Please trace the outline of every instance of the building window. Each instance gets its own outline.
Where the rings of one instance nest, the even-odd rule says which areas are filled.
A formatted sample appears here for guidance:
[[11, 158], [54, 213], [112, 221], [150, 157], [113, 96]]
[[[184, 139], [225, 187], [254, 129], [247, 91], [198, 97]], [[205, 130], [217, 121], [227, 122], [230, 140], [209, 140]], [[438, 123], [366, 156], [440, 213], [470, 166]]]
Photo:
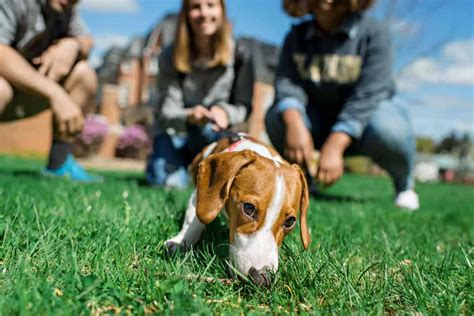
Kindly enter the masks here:
[[130, 60], [125, 60], [127, 61], [123, 61], [120, 65], [120, 69], [123, 74], [130, 74], [132, 70], [132, 61]]
[[150, 56], [148, 67], [148, 74], [152, 76], [156, 76], [158, 73], [159, 69], [158, 60], [157, 56], [152, 56], [151, 58]]
[[118, 89], [118, 93], [117, 97], [118, 105], [122, 108], [124, 108], [128, 106], [128, 99], [130, 88], [129, 84], [127, 83], [121, 83]]

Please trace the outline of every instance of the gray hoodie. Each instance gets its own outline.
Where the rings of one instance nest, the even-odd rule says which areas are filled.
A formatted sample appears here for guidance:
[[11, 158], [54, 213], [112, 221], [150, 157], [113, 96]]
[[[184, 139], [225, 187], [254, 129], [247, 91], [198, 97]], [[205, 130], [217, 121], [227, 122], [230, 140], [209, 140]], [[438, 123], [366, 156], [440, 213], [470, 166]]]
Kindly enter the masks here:
[[158, 103], [156, 114], [156, 123], [155, 132], [162, 132], [186, 134], [186, 109], [198, 105], [202, 105], [209, 108], [215, 105], [222, 107], [227, 113], [232, 125], [245, 121], [251, 109], [251, 105], [253, 86], [253, 75], [250, 55], [244, 55], [238, 69], [234, 65], [234, 61], [228, 65], [209, 68], [194, 64], [190, 73], [184, 74], [178, 72], [173, 63], [173, 45], [166, 48], [160, 55], [159, 60], [158, 91]]

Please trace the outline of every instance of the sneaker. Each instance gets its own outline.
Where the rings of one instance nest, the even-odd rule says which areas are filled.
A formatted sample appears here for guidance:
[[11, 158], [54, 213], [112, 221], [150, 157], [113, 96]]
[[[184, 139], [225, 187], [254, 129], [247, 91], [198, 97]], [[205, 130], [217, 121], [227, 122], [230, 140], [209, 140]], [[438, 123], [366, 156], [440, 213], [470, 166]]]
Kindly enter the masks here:
[[410, 189], [411, 190], [406, 190], [398, 193], [396, 197], [395, 198], [395, 205], [400, 208], [409, 209], [407, 210], [413, 211], [417, 210], [420, 206], [419, 202], [419, 198], [417, 194], [414, 190]]
[[50, 169], [44, 168], [42, 171], [42, 175], [50, 177], [65, 177], [78, 182], [102, 182], [103, 178], [99, 176], [91, 175], [80, 166], [75, 160], [72, 155], [69, 155], [63, 165], [56, 169]]

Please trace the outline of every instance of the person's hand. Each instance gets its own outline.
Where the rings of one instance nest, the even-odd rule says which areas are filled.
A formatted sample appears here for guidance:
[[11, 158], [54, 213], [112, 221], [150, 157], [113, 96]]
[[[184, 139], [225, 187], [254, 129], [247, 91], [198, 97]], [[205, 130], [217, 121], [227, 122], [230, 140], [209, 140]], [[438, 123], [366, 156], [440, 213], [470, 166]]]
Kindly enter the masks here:
[[58, 43], [51, 46], [40, 56], [33, 59], [33, 63], [40, 66], [38, 70], [41, 74], [46, 76], [54, 81], [58, 82], [65, 78], [71, 71], [79, 55], [80, 50], [80, 46], [78, 41], [72, 38], [63, 38]]
[[63, 140], [70, 141], [74, 138], [74, 136], [82, 131], [84, 124], [84, 119], [80, 108], [65, 92], [60, 90], [51, 96], [50, 100], [50, 104], [53, 112], [53, 118], [57, 128], [56, 132], [58, 137]]
[[188, 111], [187, 118], [187, 122], [192, 125], [202, 126], [210, 121], [213, 121], [214, 119], [212, 112], [205, 107], [201, 105], [196, 105]]
[[329, 186], [333, 184], [340, 179], [344, 171], [344, 161], [343, 157], [345, 149], [349, 146], [351, 139], [347, 134], [337, 132], [330, 135], [324, 144], [321, 150], [317, 175], [316, 177], [318, 182], [324, 185]]
[[314, 147], [312, 135], [304, 123], [301, 114], [295, 110], [288, 110], [283, 113], [283, 119], [286, 124], [285, 146], [284, 151], [284, 156], [291, 162], [295, 162], [307, 170], [313, 158]]
[[229, 120], [227, 113], [224, 109], [218, 106], [212, 106], [210, 110], [211, 113], [213, 118], [213, 123], [212, 128], [216, 131], [227, 129], [230, 123]]
[[317, 178], [316, 176], [318, 182], [326, 186], [329, 186], [336, 182], [343, 174], [344, 167], [343, 160], [343, 154], [339, 152], [340, 151], [330, 147], [326, 147], [321, 151], [318, 169]]

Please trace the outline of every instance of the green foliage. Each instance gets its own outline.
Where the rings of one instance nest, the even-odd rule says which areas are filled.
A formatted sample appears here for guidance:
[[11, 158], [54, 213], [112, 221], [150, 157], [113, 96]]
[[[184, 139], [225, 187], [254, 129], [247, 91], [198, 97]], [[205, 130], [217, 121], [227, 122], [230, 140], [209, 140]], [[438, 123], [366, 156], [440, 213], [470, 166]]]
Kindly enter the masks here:
[[232, 314], [297, 313], [370, 313], [472, 314], [474, 310], [473, 289], [474, 234], [472, 222], [474, 187], [440, 184], [421, 184], [417, 187], [423, 208], [413, 214], [392, 207], [393, 193], [388, 179], [347, 175], [334, 187], [324, 190], [312, 201], [309, 214], [309, 224], [312, 234], [312, 245], [308, 251], [304, 251], [297, 231], [287, 238], [280, 252], [280, 268], [270, 289], [259, 288], [243, 281], [230, 279], [227, 262], [228, 233], [224, 219], [220, 218], [209, 226], [197, 248], [188, 253], [167, 256], [162, 243], [179, 230], [190, 191], [174, 191], [140, 186], [140, 174], [104, 173], [106, 183], [82, 185], [63, 180], [44, 179], [39, 176], [40, 162], [0, 156], [0, 313], [5, 315], [18, 314], [40, 315], [113, 314], [191, 314], [228, 313]]
[[416, 139], [416, 151], [420, 153], [434, 153], [435, 149], [435, 145], [434, 141], [430, 138], [424, 137], [420, 137]]

